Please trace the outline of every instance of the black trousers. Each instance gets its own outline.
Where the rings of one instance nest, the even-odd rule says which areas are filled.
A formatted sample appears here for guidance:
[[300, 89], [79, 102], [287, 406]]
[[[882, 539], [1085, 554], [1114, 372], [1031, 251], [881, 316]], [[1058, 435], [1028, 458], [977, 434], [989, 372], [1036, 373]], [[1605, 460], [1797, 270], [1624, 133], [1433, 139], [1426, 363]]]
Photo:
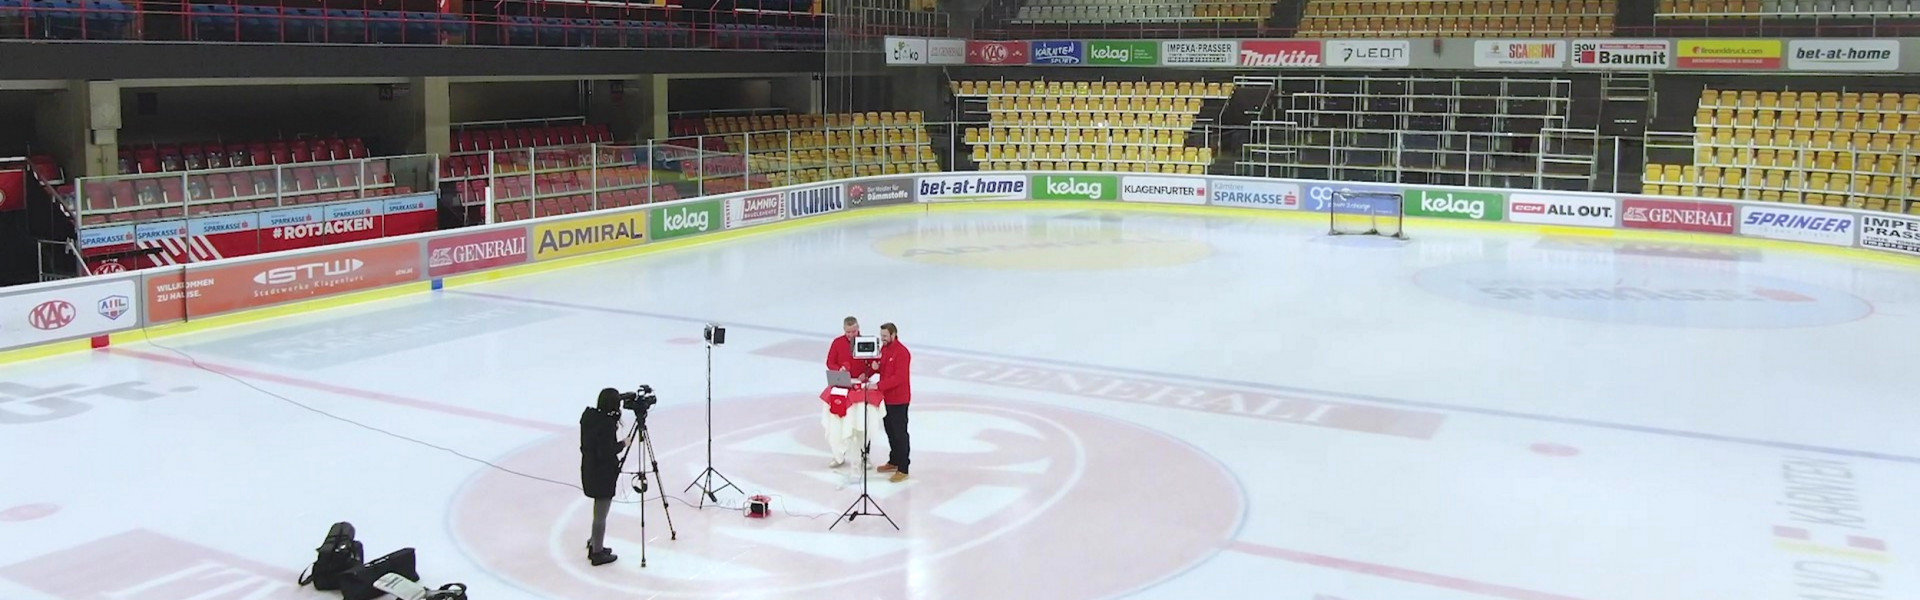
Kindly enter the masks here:
[[908, 473], [910, 462], [910, 435], [908, 430], [909, 412], [909, 404], [886, 405], [887, 412], [883, 419], [883, 426], [889, 442], [888, 463], [894, 465], [900, 473]]

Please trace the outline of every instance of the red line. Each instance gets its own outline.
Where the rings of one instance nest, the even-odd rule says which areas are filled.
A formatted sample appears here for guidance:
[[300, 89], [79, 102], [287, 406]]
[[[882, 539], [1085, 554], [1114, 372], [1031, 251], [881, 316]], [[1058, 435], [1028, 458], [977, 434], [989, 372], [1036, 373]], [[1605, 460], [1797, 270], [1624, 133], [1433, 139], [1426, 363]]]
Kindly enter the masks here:
[[108, 352], [149, 361], [191, 368], [200, 368], [236, 377], [276, 383], [406, 407], [426, 410], [513, 426], [518, 426], [545, 432], [562, 432], [570, 430], [564, 426], [457, 406], [341, 386], [282, 375], [208, 363], [201, 360], [197, 366], [194, 361], [184, 358], [116, 347], [111, 347]]
[[1245, 553], [1298, 563], [1346, 571], [1407, 582], [1514, 600], [1581, 600], [1573, 597], [1528, 590], [1387, 566], [1272, 547], [1241, 541], [1236, 541], [1229, 545], [1229, 549]]

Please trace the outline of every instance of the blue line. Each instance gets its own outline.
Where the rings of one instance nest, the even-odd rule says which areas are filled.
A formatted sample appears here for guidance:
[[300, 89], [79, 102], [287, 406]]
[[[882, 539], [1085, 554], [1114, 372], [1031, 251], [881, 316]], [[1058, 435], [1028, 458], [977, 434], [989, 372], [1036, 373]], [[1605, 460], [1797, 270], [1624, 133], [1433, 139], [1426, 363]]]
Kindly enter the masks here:
[[[1777, 449], [1920, 465], [1920, 457], [1741, 437], [1515, 411], [1365, 395], [1146, 370], [1095, 365], [1050, 359], [983, 352], [922, 344], [924, 349], [1014, 362], [1031, 363], [1164, 379], [1181, 380], [1231, 387], [1346, 399], [1376, 404], [1481, 415], [1640, 433], [1663, 436], [1755, 446]], [[711, 320], [627, 309], [595, 306], [468, 291], [447, 290], [447, 293], [586, 311], [626, 315], [693, 323], [716, 322]], [[727, 326], [801, 336], [819, 336], [821, 332], [726, 322]]]

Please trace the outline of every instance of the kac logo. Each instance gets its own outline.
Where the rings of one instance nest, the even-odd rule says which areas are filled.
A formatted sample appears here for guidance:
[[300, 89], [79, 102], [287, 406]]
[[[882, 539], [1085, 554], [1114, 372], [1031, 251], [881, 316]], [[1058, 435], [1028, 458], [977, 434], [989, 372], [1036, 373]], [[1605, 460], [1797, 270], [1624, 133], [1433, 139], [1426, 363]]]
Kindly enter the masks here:
[[42, 303], [31, 310], [28, 315], [28, 323], [34, 328], [47, 331], [61, 329], [73, 323], [77, 317], [76, 307], [72, 304], [63, 300], [53, 300]]

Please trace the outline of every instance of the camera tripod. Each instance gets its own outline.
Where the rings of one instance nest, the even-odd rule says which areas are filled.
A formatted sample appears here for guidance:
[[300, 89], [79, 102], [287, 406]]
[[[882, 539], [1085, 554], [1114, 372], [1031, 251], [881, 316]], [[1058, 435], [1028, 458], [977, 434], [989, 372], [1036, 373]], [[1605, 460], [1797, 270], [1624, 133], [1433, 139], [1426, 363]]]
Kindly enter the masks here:
[[632, 488], [640, 495], [641, 556], [640, 565], [644, 568], [647, 562], [646, 555], [646, 529], [645, 506], [646, 494], [649, 488], [646, 477], [650, 471], [654, 477], [654, 484], [663, 491], [660, 500], [670, 533], [670, 540], [677, 540], [677, 532], [674, 528], [658, 466], [657, 459], [646, 424], [646, 412], [636, 412], [636, 423], [625, 438], [626, 448], [620, 457], [621, 465], [626, 465], [627, 452], [633, 451], [636, 447], [640, 448], [642, 467], [636, 472]]
[[[706, 422], [707, 428], [706, 469], [694, 477], [693, 482], [683, 492], [699, 488], [702, 492], [697, 508], [704, 508], [705, 501], [719, 502], [715, 493], [729, 487], [744, 493], [744, 491], [719, 472], [712, 466], [713, 462], [712, 373], [712, 360], [713, 346], [723, 341], [716, 341], [711, 326], [707, 334], [707, 382], [706, 401], [707, 415]], [[714, 477], [719, 478], [725, 485], [714, 487]], [[718, 339], [724, 340], [724, 332]]]
[[[868, 419], [869, 404], [863, 396], [859, 403], [862, 437], [860, 468], [862, 473], [861, 478], [862, 492], [858, 499], [829, 526], [830, 531], [843, 519], [850, 523], [859, 516], [881, 516], [898, 531], [899, 527], [868, 493], [868, 480], [871, 470], [869, 457], [871, 448], [870, 435], [871, 423]], [[848, 408], [849, 416], [853, 409]], [[873, 512], [866, 512], [870, 508]]]

